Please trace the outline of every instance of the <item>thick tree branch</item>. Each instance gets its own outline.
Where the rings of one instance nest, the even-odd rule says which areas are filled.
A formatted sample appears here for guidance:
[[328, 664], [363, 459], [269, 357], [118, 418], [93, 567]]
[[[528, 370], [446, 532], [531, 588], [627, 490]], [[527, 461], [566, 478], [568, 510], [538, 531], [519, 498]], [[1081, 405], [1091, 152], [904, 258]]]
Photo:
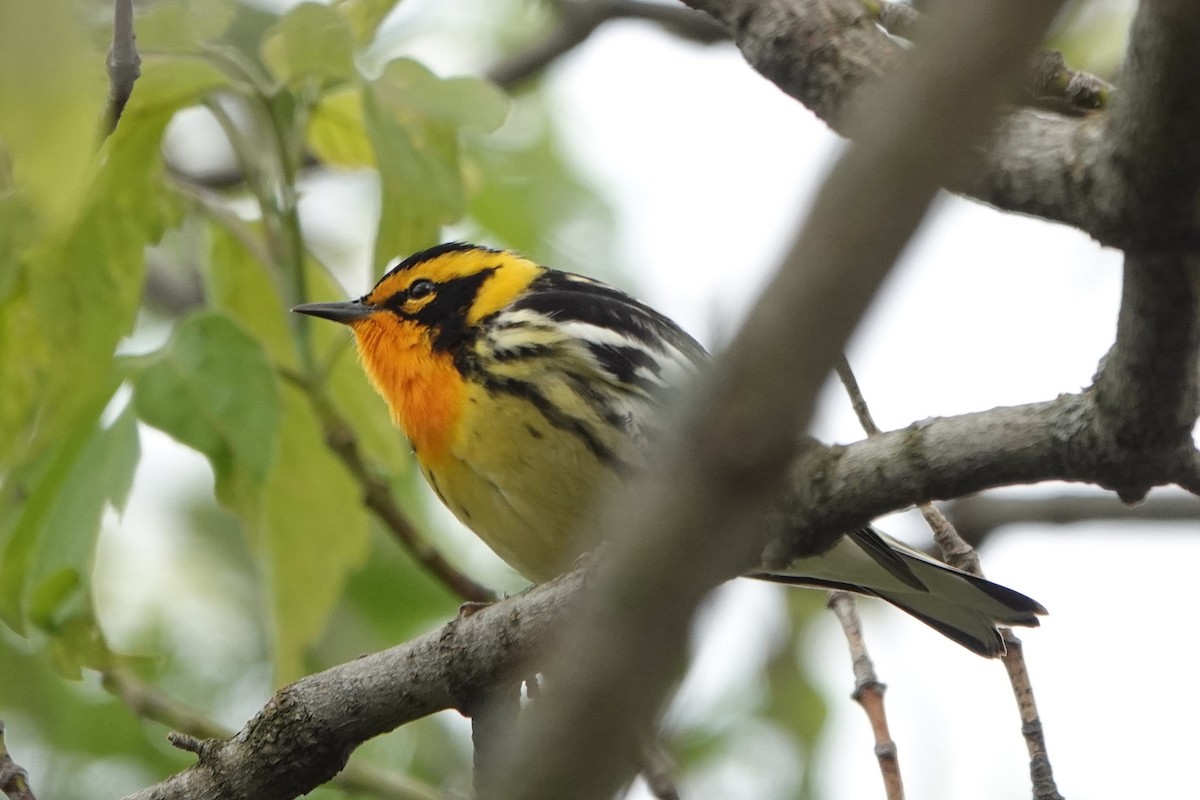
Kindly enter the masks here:
[[[981, 147], [974, 162], [945, 180], [944, 186], [1003, 209], [1038, 216], [1077, 227], [1104, 243], [1120, 247], [1139, 240], [1145, 233], [1122, 211], [1136, 199], [1123, 194], [1126, 179], [1152, 190], [1155, 184], [1147, 177], [1130, 174], [1129, 166], [1109, 158], [1103, 147], [1107, 114], [1070, 118], [1026, 109], [1010, 112]], [[727, 27], [750, 65], [813, 111], [839, 133], [850, 136], [844, 111], [850, 98], [872, 79], [894, 72], [902, 54], [901, 47], [875, 26], [871, 5], [860, 0], [684, 0], [689, 6], [706, 11]], [[1175, 210], [1175, 235], [1192, 246], [1200, 242], [1200, 227], [1191, 206]], [[1197, 101], [1175, 82], [1178, 92], [1164, 100], [1190, 110]], [[1163, 69], [1174, 69], [1186, 66], [1179, 56], [1164, 56]], [[921, 27], [929, 22], [924, 17], [912, 24], [912, 36], [920, 47]], [[1176, 128], [1180, 131], [1197, 129], [1188, 111]], [[1186, 40], [1187, 26], [1176, 29], [1180, 43]], [[1121, 95], [1136, 94], [1131, 85]], [[1155, 102], [1141, 99], [1131, 103]]]
[[[783, 564], [825, 531], [852, 529], [884, 514], [913, 504], [960, 497], [991, 488], [1056, 480], [1094, 483], [1120, 491], [1189, 480], [1193, 470], [1190, 449], [1183, 454], [1177, 441], [1169, 441], [1161, 449], [1132, 456], [1126, 446], [1095, 431], [1098, 414], [1094, 392], [1088, 391], [1038, 403], [921, 421], [901, 430], [883, 433], [850, 445], [825, 447], [814, 444], [792, 464], [793, 490], [785, 507], [785, 517], [793, 529], [790, 536], [771, 545], [768, 561]], [[1154, 416], [1153, 408], [1142, 406], [1145, 415]]]
[[[353, 747], [370, 737], [435, 711], [460, 707], [472, 687], [480, 687], [519, 666], [563, 619], [569, 618], [581, 576], [575, 574], [452, 623], [435, 634], [315, 675], [282, 690], [232, 741], [204, 743], [201, 763], [134, 798], [204, 798], [222, 775], [241, 776], [227, 797], [286, 798], [311, 790], [337, 771]], [[832, 471], [824, 501], [844, 509], [817, 519], [814, 513], [804, 515], [810, 525], [824, 525], [821, 533], [831, 535], [875, 516], [912, 505], [914, 492], [970, 492], [996, 485], [1066, 479], [1099, 483], [1109, 475], [1108, 459], [1083, 452], [1098, 440], [1081, 440], [1074, 446], [1071, 431], [1082, 413], [1087, 395], [1070, 395], [1051, 402], [932, 420], [845, 446], [821, 450]], [[266, 790], [291, 769], [299, 773], [282, 788]], [[669, 573], [648, 578], [661, 584], [676, 577]], [[806, 468], [797, 469], [802, 483], [812, 483]], [[925, 453], [925, 458], [909, 458], [905, 450], [910, 444], [914, 453]], [[790, 539], [774, 545], [779, 553], [791, 547]], [[607, 709], [603, 703], [588, 715], [589, 720]], [[1004, 473], [1002, 482], [990, 479], [993, 469]], [[877, 478], [886, 485], [880, 492], [873, 489]], [[873, 510], [860, 514], [859, 505], [870, 504]], [[930, 486], [922, 479], [926, 471], [934, 477]], [[598, 659], [591, 653], [583, 664]]]
[[[834, 170], [786, 263], [729, 349], [717, 362], [659, 469], [633, 489], [637, 501], [613, 504], [603, 529], [620, 532], [610, 565], [558, 645], [548, 673], [558, 678], [525, 714], [506, 781], [487, 796], [511, 798], [606, 798], [628, 777], [631, 768], [628, 747], [651, 723], [680, 663], [691, 615], [706, 590], [752, 565], [761, 541], [759, 510], [778, 494], [782, 468], [807, 420], [816, 394], [853, 326], [944, 179], [993, 120], [997, 103], [1013, 95], [1024, 67], [1007, 63], [1002, 55], [1030, 50], [1057, 7], [1053, 2], [1000, 2], [943, 6], [928, 45], [916, 51], [902, 82], [876, 97], [870, 115], [862, 105], [850, 125], [859, 138]], [[870, 236], [863, 236], [856, 220], [883, 220]], [[838, 534], [826, 530], [809, 542], [817, 548]], [[585, 669], [577, 661], [579, 653], [589, 654]]]
[[[1192, 235], [1200, 210], [1200, 153], [1195, 145], [1200, 128], [1200, 98], [1186, 77], [1200, 74], [1200, 7], [1185, 0], [1141, 3], [1132, 25], [1125, 76], [1128, 87], [1114, 105], [1105, 146], [1107, 160], [1122, 178], [1115, 196], [1118, 212], [1137, 235], [1127, 247], [1122, 300], [1116, 341], [1102, 365], [1095, 383], [1097, 406], [1096, 435], [1110, 437], [1124, 458], [1158, 462], [1165, 474], [1193, 456], [1192, 433], [1200, 407], [1200, 377], [1197, 372], [1197, 350], [1200, 345], [1200, 255]], [[1123, 500], [1139, 501], [1156, 482], [1151, 473], [1144, 484], [1118, 487]]]
[[[201, 742], [208, 739], [226, 739], [232, 736], [233, 732], [122, 669], [102, 674], [102, 682], [105, 689], [115, 695], [134, 713], [142, 718], [155, 721], [170, 728], [168, 739], [178, 747], [197, 753], [202, 749]], [[375, 768], [368, 764], [351, 763], [333, 778], [331, 783], [346, 791], [387, 800], [444, 800], [444, 795], [431, 787], [408, 776]]]
[[1196, 204], [1200, 193], [1200, 150], [1195, 146], [1200, 128], [1200, 97], [1188, 76], [1196, 76], [1200, 67], [1200, 50], [1196, 46], [1200, 32], [1200, 7], [1186, 0], [1159, 0], [1141, 3], [1133, 21], [1122, 80], [1123, 89], [1114, 102], [1106, 133], [1105, 162], [1118, 179], [1109, 198], [1130, 234], [1126, 242], [1129, 252], [1196, 252], [1198, 245], [1195, 232], [1200, 211]]
[[478, 688], [512, 678], [572, 607], [583, 576], [575, 573], [455, 620], [439, 630], [405, 644], [361, 658], [305, 678], [278, 691], [271, 701], [231, 739], [198, 742], [198, 762], [182, 773], [130, 796], [128, 800], [164, 800], [168, 798], [251, 798], [269, 800], [298, 797], [329, 780], [343, 767], [351, 751], [363, 742], [413, 720], [441, 710], [463, 707]]

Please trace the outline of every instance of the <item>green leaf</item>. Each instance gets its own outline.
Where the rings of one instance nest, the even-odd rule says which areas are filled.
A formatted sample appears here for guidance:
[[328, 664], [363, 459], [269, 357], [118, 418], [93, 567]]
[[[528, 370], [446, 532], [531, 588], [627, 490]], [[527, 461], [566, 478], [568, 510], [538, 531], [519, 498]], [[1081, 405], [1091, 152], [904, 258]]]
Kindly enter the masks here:
[[547, 109], [536, 98], [524, 97], [514, 111], [515, 123], [487, 137], [468, 137], [465, 152], [473, 182], [469, 210], [471, 219], [492, 237], [539, 261], [569, 270], [601, 275], [612, 269], [613, 214], [594, 190], [587, 186], [563, 154], [560, 139]]
[[20, 260], [28, 246], [35, 240], [38, 233], [38, 219], [23, 197], [16, 193], [0, 196], [0, 306], [15, 291], [20, 271]]
[[262, 44], [261, 56], [274, 77], [284, 84], [292, 85], [314, 79], [323, 84], [336, 84], [350, 80], [356, 76], [353, 35], [345, 18], [329, 6], [307, 2], [294, 7], [269, 31]]
[[[107, 139], [96, 160], [96, 170], [82, 170], [91, 181], [77, 215], [65, 226], [43, 218], [29, 219], [31, 207], [12, 212], [26, 227], [20, 234], [0, 235], [1, 261], [16, 265], [5, 296], [0, 297], [0, 438], [0, 463], [11, 478], [58, 441], [85, 408], [101, 409], [114, 388], [113, 354], [118, 343], [132, 328], [139, 304], [144, 276], [144, 247], [158, 238], [178, 208], [162, 191], [160, 144], [163, 131], [177, 107], [192, 101], [221, 77], [204, 66], [172, 68], [168, 75], [149, 61], [116, 131]], [[166, 78], [204, 72], [205, 80], [191, 80], [186, 91], [156, 92], [155, 86], [174, 82]], [[21, 514], [0, 498], [0, 519]]]
[[77, 4], [68, 0], [1, 0], [0, 5], [0, 133], [17, 181], [29, 194], [31, 204], [44, 218], [63, 224], [77, 207], [91, 173], [107, 93], [103, 53], [91, 44]]
[[400, 0], [336, 0], [333, 6], [345, 16], [354, 32], [356, 40], [361, 44], [366, 44], [374, 37], [379, 26], [398, 4]]
[[468, 127], [487, 132], [493, 131], [503, 124], [509, 113], [510, 102], [506, 94], [494, 85], [482, 79], [473, 77], [440, 78], [417, 61], [401, 58], [389, 62], [376, 84], [380, 99], [401, 121], [420, 118], [451, 123], [460, 127]]
[[0, 618], [18, 634], [26, 631], [28, 588], [32, 581], [33, 565], [39, 557], [46, 518], [65, 495], [64, 489], [81, 454], [86, 450], [102, 405], [83, 408], [74, 422], [42, 452], [20, 470], [4, 477], [2, 504], [9, 513], [0, 518]]
[[311, 645], [319, 638], [340, 599], [348, 574], [361, 565], [368, 551], [368, 515], [361, 501], [361, 491], [325, 444], [323, 433], [305, 397], [297, 387], [285, 385], [283, 393], [284, 412], [280, 436], [279, 457], [267, 483], [259, 540], [269, 587], [276, 683], [288, 682], [306, 674], [306, 656]]
[[231, 0], [180, 0], [153, 4], [145, 12], [139, 14], [135, 23], [138, 47], [144, 52], [189, 54], [199, 52], [202, 44], [215, 39], [226, 31], [234, 17], [236, 4]]
[[142, 420], [206, 455], [214, 470], [218, 497], [227, 505], [244, 510], [254, 504], [257, 490], [264, 482], [275, 457], [281, 413], [278, 384], [262, 346], [227, 316], [213, 312], [200, 312], [182, 322], [166, 346], [133, 377], [134, 405]]
[[365, 124], [362, 91], [361, 87], [355, 86], [326, 93], [318, 100], [311, 113], [306, 134], [308, 146], [321, 161], [330, 165], [349, 169], [376, 167], [376, 159]]
[[[339, 605], [347, 575], [364, 562], [368, 546], [368, 515], [361, 502], [362, 491], [326, 445], [324, 433], [307, 397], [295, 386], [284, 384], [279, 453], [265, 487], [260, 513], [246, 515], [267, 584], [276, 677], [281, 682], [304, 675], [308, 650], [322, 635], [334, 609]], [[208, 269], [209, 293], [215, 304], [247, 327], [277, 364], [296, 366], [294, 343], [284, 315], [289, 314], [268, 271], [241, 240], [219, 226], [212, 227], [212, 255]], [[407, 443], [392, 425], [383, 402], [378, 398], [353, 357], [347, 331], [337, 325], [316, 323], [313, 333], [317, 351], [326, 360], [333, 351], [341, 353], [327, 383], [336, 407], [352, 424], [364, 452], [410, 484], [414, 476]], [[312, 267], [307, 282], [314, 297], [341, 297], [342, 292], [323, 269]]]
[[381, 216], [375, 246], [376, 266], [436, 242], [442, 226], [457, 222], [466, 212], [466, 193], [459, 151], [459, 134], [464, 127], [488, 129], [501, 124], [507, 111], [507, 99], [488, 83], [472, 78], [440, 79], [416, 61], [402, 58], [389, 63], [380, 78], [370, 84], [363, 97], [366, 126], [373, 145], [381, 179]]
[[[277, 280], [264, 264], [230, 231], [218, 223], [210, 227], [211, 252], [206, 271], [208, 295], [215, 307], [227, 313], [260, 344], [274, 365], [297, 369], [298, 362], [287, 316], [289, 312], [282, 298]], [[260, 227], [254, 226], [248, 230], [257, 233]]]
[[38, 538], [38, 551], [28, 578], [28, 615], [34, 623], [48, 632], [67, 614], [91, 608], [90, 579], [93, 558], [103, 511], [108, 505], [122, 511], [129, 492], [140, 453], [136, 418], [129, 408], [107, 428], [96, 431], [82, 450], [57, 494], [57, 500], [48, 511]]
[[142, 125], [147, 117], [171, 116], [177, 109], [196, 104], [215, 91], [231, 86], [230, 76], [211, 63], [202, 59], [190, 58], [147, 56], [143, 63], [143, 73], [135, 85], [130, 101], [122, 115], [120, 127], [124, 128]]

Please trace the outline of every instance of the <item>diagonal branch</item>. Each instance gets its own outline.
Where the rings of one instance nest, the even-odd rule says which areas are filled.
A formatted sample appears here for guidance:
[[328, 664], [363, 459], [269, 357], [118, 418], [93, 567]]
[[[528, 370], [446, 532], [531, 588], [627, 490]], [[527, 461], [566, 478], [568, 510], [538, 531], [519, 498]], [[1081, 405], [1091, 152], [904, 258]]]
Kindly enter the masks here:
[[[707, 590], [751, 566], [761, 549], [761, 511], [782, 487], [782, 472], [809, 417], [815, 397], [850, 332], [947, 175], [991, 124], [999, 102], [1013, 96], [1024, 69], [1004, 55], [1031, 49], [1058, 7], [1055, 3], [998, 1], [943, 5], [929, 44], [916, 51], [900, 81], [872, 98], [875, 113], [866, 117], [863, 104], [848, 124], [860, 137], [834, 169], [785, 263], [729, 349], [715, 363], [654, 472], [609, 509], [602, 530], [616, 533], [612, 556], [546, 668], [559, 678], [523, 716], [505, 781], [487, 796], [510, 798], [606, 798], [629, 776], [629, 745], [651, 726], [683, 658], [690, 617]], [[809, 554], [830, 543], [839, 532], [827, 530], [812, 539]], [[883, 220], [870, 236], [862, 236], [858, 219]], [[590, 654], [585, 669], [576, 662], [578, 653]], [[778, 11], [782, 3], [763, 3]]]
[[163, 800], [173, 798], [237, 797], [274, 800], [297, 797], [326, 782], [341, 770], [353, 749], [363, 742], [423, 716], [468, 704], [476, 689], [518, 675], [555, 626], [573, 609], [573, 601], [582, 583], [582, 573], [574, 573], [452, 621], [439, 630], [380, 653], [371, 654], [308, 677], [279, 690], [267, 705], [231, 739], [189, 742], [199, 761], [183, 772], [130, 796], [126, 800]]
[[706, 44], [727, 40], [727, 35], [723, 28], [704, 15], [676, 6], [642, 0], [566, 0], [557, 4], [559, 17], [557, 25], [542, 40], [494, 65], [487, 73], [487, 78], [502, 87], [511, 90], [540, 73], [553, 62], [586, 41], [602, 24], [619, 19], [632, 19], [650, 21], [678, 36]]

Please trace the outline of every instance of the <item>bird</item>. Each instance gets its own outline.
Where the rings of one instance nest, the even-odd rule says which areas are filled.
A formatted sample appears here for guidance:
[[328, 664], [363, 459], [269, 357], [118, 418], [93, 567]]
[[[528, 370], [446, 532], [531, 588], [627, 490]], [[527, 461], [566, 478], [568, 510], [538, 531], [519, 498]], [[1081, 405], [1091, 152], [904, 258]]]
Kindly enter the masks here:
[[[354, 300], [299, 304], [292, 311], [346, 325], [352, 330], [363, 369], [409, 442], [426, 481], [444, 505], [514, 570], [536, 583], [553, 579], [582, 555], [574, 535], [599, 496], [643, 470], [663, 426], [664, 407], [672, 393], [702, 370], [709, 357], [705, 349], [669, 318], [617, 288], [585, 276], [546, 267], [515, 252], [461, 242], [448, 242], [394, 261], [370, 292]], [[1045, 608], [1026, 595], [937, 561], [868, 525], [843, 535], [827, 550], [747, 573], [749, 577], [793, 585], [845, 590], [886, 600], [974, 652], [991, 658], [1005, 653], [1005, 645], [997, 626], [1037, 626]]]

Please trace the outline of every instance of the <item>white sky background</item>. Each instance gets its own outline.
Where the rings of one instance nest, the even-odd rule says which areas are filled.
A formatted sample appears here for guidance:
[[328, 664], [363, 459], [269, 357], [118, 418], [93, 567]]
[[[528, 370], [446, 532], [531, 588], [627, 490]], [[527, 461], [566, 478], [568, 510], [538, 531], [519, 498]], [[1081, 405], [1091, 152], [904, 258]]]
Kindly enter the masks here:
[[[823, 124], [751, 70], [732, 46], [702, 48], [677, 42], [647, 26], [616, 23], [553, 68], [548, 89], [563, 110], [567, 146], [616, 207], [618, 255], [638, 294], [714, 348], [727, 338], [781, 254], [840, 144]], [[1025, 528], [996, 535], [981, 554], [989, 576], [1036, 597], [1052, 611], [1041, 629], [1023, 635], [1059, 788], [1069, 798], [1172, 796], [1192, 781], [1187, 723], [1200, 715], [1200, 698], [1188, 690], [1183, 670], [1200, 656], [1191, 627], [1191, 581], [1200, 548], [1193, 526], [1088, 525], [1065, 528]], [[880, 425], [892, 429], [922, 418], [1044, 399], [1086, 385], [1113, 337], [1120, 284], [1120, 254], [1103, 250], [1077, 232], [947, 197], [908, 250], [854, 340], [849, 356]], [[908, 794], [912, 798], [1015, 798], [1028, 796], [1027, 759], [1003, 666], [980, 659], [881, 602], [862, 603], [868, 645], [889, 691], [886, 702]], [[688, 718], [736, 697], [756, 663], [744, 664], [738, 655], [777, 626], [782, 609], [778, 588], [739, 580], [725, 589], [700, 661], [683, 694]], [[854, 681], [840, 630], [831, 614], [807, 659], [815, 663], [832, 702], [827, 751], [819, 757], [823, 797], [883, 798], [866, 717], [848, 697]], [[686, 798], [790, 797], [795, 776], [765, 736], [744, 743], [751, 770], [737, 764], [683, 790]], [[325, 188], [305, 200], [305, 221], [326, 230], [363, 229], [363, 207], [346, 203], [347, 187], [361, 188], [360, 180]], [[851, 441], [862, 435], [839, 389], [830, 387], [817, 432], [828, 440]], [[144, 524], [162, 529], [144, 467], [121, 536]], [[152, 435], [143, 438], [148, 464], [180, 459], [177, 448]], [[889, 532], [917, 542], [924, 538], [919, 519], [897, 518], [883, 522]], [[871, 220], [862, 220], [862, 235], [871, 236]]]

